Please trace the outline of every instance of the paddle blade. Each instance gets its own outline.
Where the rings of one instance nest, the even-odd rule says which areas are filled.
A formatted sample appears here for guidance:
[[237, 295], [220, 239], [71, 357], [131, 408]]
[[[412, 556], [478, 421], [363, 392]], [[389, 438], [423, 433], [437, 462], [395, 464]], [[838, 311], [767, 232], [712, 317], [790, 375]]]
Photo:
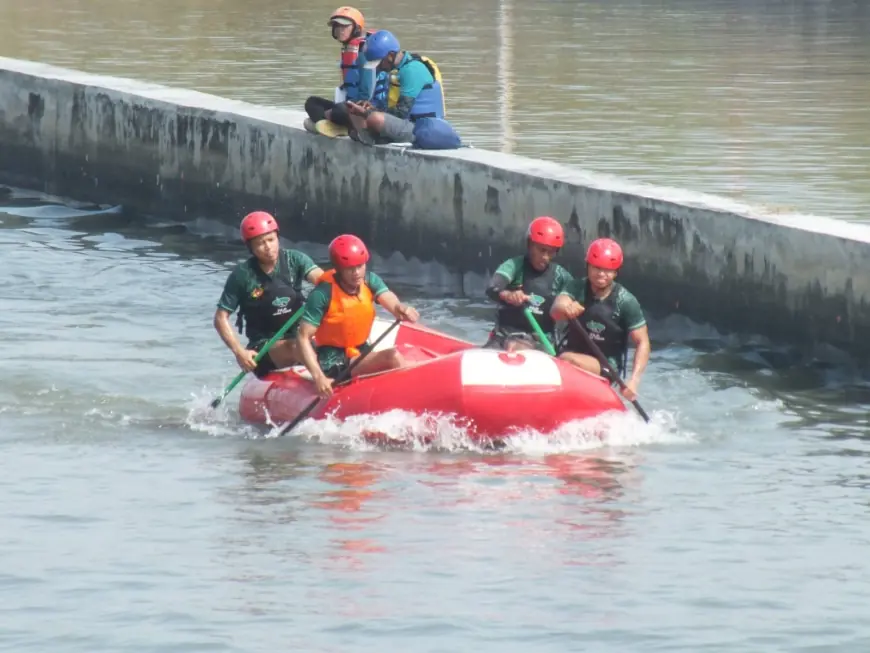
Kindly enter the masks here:
[[637, 411], [647, 424], [650, 422], [650, 418], [643, 408], [641, 406], [637, 400], [631, 402]]

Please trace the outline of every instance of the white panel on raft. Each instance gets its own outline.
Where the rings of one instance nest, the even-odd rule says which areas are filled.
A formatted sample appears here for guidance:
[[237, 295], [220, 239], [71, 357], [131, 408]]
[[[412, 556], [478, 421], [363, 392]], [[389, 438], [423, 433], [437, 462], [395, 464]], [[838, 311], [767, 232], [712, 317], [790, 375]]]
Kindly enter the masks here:
[[545, 353], [534, 350], [525, 350], [513, 353], [486, 349], [473, 349], [462, 352], [461, 369], [461, 382], [463, 386], [562, 386], [561, 374], [555, 360]]
[[[373, 343], [393, 324], [393, 320], [388, 320], [378, 317], [376, 317], [369, 335], [368, 342]], [[394, 347], [396, 342], [397, 336], [399, 331], [402, 327], [401, 323], [400, 325], [393, 329], [387, 337], [383, 339], [373, 351], [380, 351]]]
[[276, 372], [283, 373], [295, 373], [299, 377], [308, 380], [314, 380], [310, 373], [304, 365], [293, 365], [295, 366], [284, 367], [276, 369]]

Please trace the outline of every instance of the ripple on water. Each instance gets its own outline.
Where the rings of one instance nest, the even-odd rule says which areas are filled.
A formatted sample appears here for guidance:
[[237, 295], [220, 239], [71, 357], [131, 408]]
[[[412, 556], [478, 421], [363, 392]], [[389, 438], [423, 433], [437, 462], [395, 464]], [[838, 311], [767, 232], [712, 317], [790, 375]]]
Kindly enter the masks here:
[[[236, 392], [215, 412], [206, 406], [236, 373], [234, 362], [212, 331], [211, 316], [228, 268], [240, 255], [231, 230], [202, 218], [186, 223], [80, 224], [60, 218], [36, 228], [32, 218], [6, 223], [0, 231], [0, 258], [19, 276], [0, 287], [0, 356], [5, 360], [0, 382], [0, 494], [6, 501], [0, 515], [0, 591], [16, 598], [4, 604], [4, 642], [18, 650], [234, 650], [383, 651], [385, 641], [424, 652], [436, 637], [444, 650], [575, 650], [666, 650], [828, 649], [864, 651], [867, 637], [862, 599], [870, 585], [867, 571], [866, 385], [853, 369], [758, 340], [729, 337], [676, 316], [651, 322], [655, 352], [641, 388], [641, 401], [654, 420], [647, 426], [632, 411], [568, 425], [551, 437], [526, 432], [500, 452], [475, 448], [457, 423], [435, 416], [385, 415], [305, 422], [291, 438], [239, 422]], [[483, 280], [392, 256], [372, 263], [424, 312], [431, 325], [482, 343], [492, 316], [491, 307], [477, 298]], [[392, 451], [373, 447], [358, 436], [367, 427], [406, 439], [408, 446]], [[124, 240], [158, 242], [157, 248], [126, 247]], [[305, 244], [305, 250], [323, 258], [324, 244]], [[38, 289], [39, 298], [26, 302], [20, 288]], [[461, 285], [469, 297], [453, 299]], [[111, 241], [112, 252], [94, 245]]]
[[[373, 0], [366, 13], [390, 16], [391, 29], [437, 61], [445, 76], [448, 114], [468, 144], [630, 176], [655, 183], [722, 194], [771, 207], [866, 221], [868, 197], [865, 181], [870, 153], [870, 115], [867, 111], [867, 52], [864, 39], [870, 20], [862, 2], [819, 2], [739, 3], [723, 0], [683, 1], [678, 11], [653, 0], [622, 0], [604, 4], [590, 0], [538, 4], [501, 0], [489, 8], [489, 21], [478, 21], [481, 6], [448, 0], [432, 5], [402, 5]], [[147, 6], [129, 1], [43, 6], [0, 0], [8, 19], [0, 27], [7, 53], [96, 72], [161, 82], [268, 105], [301, 107], [311, 93], [332, 96], [335, 47], [325, 30], [324, 19], [335, 7], [319, 0], [305, 6], [262, 0], [258, 10], [224, 1], [215, 13], [160, 0]], [[524, 52], [526, 43], [543, 44], [534, 58]], [[259, 18], [264, 11], [271, 16], [271, 29], [262, 30]], [[437, 31], [418, 30], [419, 24], [438, 24]], [[65, 30], [45, 29], [46, 23], [66, 25]], [[114, 57], [117, 51], [135, 52], [131, 57]]]

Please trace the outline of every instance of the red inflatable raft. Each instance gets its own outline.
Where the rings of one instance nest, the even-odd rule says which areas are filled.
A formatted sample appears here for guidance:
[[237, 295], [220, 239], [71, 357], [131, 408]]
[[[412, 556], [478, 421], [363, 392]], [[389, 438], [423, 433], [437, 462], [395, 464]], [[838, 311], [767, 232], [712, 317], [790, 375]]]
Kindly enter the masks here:
[[[605, 380], [534, 349], [511, 353], [480, 348], [470, 343], [416, 324], [402, 322], [379, 344], [378, 349], [397, 347], [406, 359], [415, 363], [404, 368], [355, 378], [317, 406], [308, 416], [314, 420], [330, 415], [341, 420], [359, 414], [376, 414], [398, 409], [418, 414], [452, 415], [460, 419], [472, 439], [503, 439], [527, 427], [546, 434], [569, 421], [586, 418], [608, 411], [626, 411], [625, 404]], [[316, 397], [310, 374], [302, 365], [270, 373], [264, 379], [251, 378], [242, 389], [239, 409], [243, 420], [254, 423], [267, 423], [284, 424], [290, 421]], [[371, 333], [372, 341], [382, 334], [393, 322], [377, 318]]]

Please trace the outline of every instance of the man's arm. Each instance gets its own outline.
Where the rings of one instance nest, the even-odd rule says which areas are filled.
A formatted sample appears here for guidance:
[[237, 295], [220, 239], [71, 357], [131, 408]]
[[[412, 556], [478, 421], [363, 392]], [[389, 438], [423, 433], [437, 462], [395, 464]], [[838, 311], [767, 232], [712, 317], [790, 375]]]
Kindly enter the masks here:
[[[395, 107], [387, 108], [387, 112], [404, 120], [408, 119], [416, 99], [427, 84], [434, 83], [434, 79], [425, 64], [415, 60], [399, 69], [400, 96]], [[405, 56], [409, 56], [406, 52]]]
[[405, 320], [416, 322], [419, 316], [415, 309], [400, 302], [396, 294], [389, 290], [387, 286], [379, 276], [374, 273], [367, 273], [367, 277], [366, 281], [376, 301], [397, 319]]
[[648, 363], [651, 350], [651, 345], [648, 333], [648, 327], [645, 325], [641, 327], [633, 330], [629, 333], [631, 341], [635, 344], [635, 352], [633, 360], [631, 376], [627, 384], [635, 390], [639, 384], [642, 375]]
[[623, 289], [625, 299], [622, 308], [622, 318], [624, 326], [635, 346], [635, 353], [633, 360], [631, 376], [625, 384], [635, 392], [649, 360], [651, 348], [646, 320], [639, 302], [631, 293]]
[[565, 290], [556, 297], [550, 311], [550, 316], [556, 321], [566, 320], [579, 317], [585, 311], [585, 307], [580, 304], [568, 290]]
[[306, 321], [302, 321], [297, 332], [297, 346], [303, 363], [312, 376], [315, 381], [319, 378], [324, 376], [317, 357], [316, 352], [312, 343], [312, 339], [318, 327]]
[[218, 307], [214, 315], [213, 324], [220, 337], [226, 346], [236, 355], [245, 350], [236, 336], [235, 330], [230, 322], [231, 313], [223, 308]]
[[247, 350], [240, 342], [236, 336], [236, 332], [230, 322], [231, 313], [224, 308], [218, 307], [214, 315], [213, 322], [215, 328], [224, 343], [233, 353], [240, 367], [245, 371], [250, 372], [254, 370], [256, 366], [255, 358], [257, 353], [252, 350]]
[[485, 291], [486, 296], [494, 301], [498, 301], [517, 306], [522, 306], [529, 298], [520, 289], [514, 290], [508, 290], [508, 286], [513, 282], [517, 275], [517, 266], [523, 264], [514, 258], [510, 258], [505, 261], [497, 268], [490, 281]]
[[316, 267], [310, 270], [306, 276], [306, 280], [310, 283], [316, 286], [324, 272], [320, 267]]
[[400, 311], [404, 308], [396, 294], [391, 291], [386, 291], [378, 296], [376, 301], [396, 318], [401, 319], [402, 315]]
[[411, 111], [416, 100], [416, 97], [410, 97], [405, 95], [401, 95], [398, 100], [396, 106], [386, 108], [385, 112], [404, 120], [408, 119], [411, 113]]
[[236, 336], [236, 332], [230, 321], [230, 317], [240, 306], [240, 298], [244, 291], [244, 286], [237, 267], [228, 277], [214, 315], [213, 324], [221, 339], [224, 343], [234, 354], [240, 367], [249, 372], [253, 370], [256, 365], [254, 361], [256, 353], [244, 347]]

